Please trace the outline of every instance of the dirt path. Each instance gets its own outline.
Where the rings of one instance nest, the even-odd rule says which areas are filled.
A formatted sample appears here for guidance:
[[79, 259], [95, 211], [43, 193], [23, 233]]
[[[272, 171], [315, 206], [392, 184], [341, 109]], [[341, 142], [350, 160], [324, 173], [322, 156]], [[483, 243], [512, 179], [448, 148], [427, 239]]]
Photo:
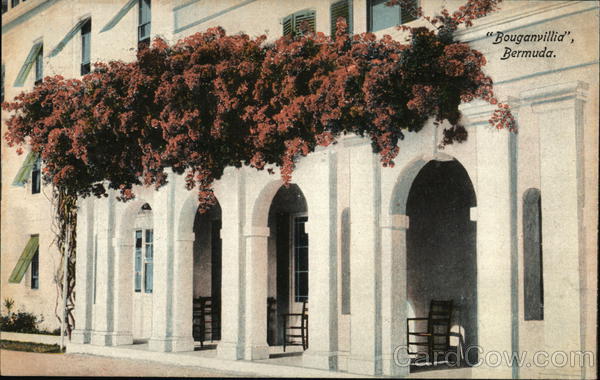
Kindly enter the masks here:
[[173, 377], [227, 377], [245, 375], [237, 373], [231, 373], [210, 369], [169, 365], [137, 360], [111, 358], [78, 354], [44, 354], [3, 350], [0, 350], [0, 375], [5, 376], [11, 375], [32, 376], [98, 376]]

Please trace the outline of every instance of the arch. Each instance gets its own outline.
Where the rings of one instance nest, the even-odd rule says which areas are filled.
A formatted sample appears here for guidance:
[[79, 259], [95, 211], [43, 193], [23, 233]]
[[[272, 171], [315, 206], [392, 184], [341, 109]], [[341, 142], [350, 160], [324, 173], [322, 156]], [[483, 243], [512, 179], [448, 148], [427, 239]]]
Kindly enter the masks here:
[[[403, 207], [409, 221], [405, 243], [407, 279], [407, 299], [411, 301], [418, 316], [427, 316], [431, 300], [453, 301], [452, 323], [457, 325], [451, 333], [453, 344], [459, 344], [476, 345], [478, 340], [477, 307], [477, 262], [476, 225], [470, 218], [470, 208], [476, 205], [476, 197], [472, 182], [466, 170], [457, 159], [443, 160], [432, 159], [422, 166], [415, 176], [409, 189], [405, 203], [397, 206]], [[475, 353], [470, 353], [469, 361], [473, 362]]]
[[431, 161], [439, 161], [441, 162], [454, 161], [458, 162], [464, 171], [475, 196], [474, 207], [476, 204], [476, 194], [471, 177], [465, 167], [461, 164], [459, 160], [453, 156], [443, 153], [438, 152], [433, 155], [423, 155], [415, 158], [406, 165], [401, 172], [392, 190], [392, 196], [390, 197], [389, 214], [392, 215], [405, 215], [408, 198], [410, 190], [415, 179], [423, 167]]
[[250, 221], [250, 225], [253, 226], [266, 227], [268, 222], [268, 215], [272, 201], [276, 194], [283, 184], [283, 180], [279, 179], [271, 181], [264, 186], [255, 201], [252, 209], [252, 213]]
[[176, 222], [177, 223], [175, 231], [176, 233], [176, 239], [185, 236], [190, 236], [194, 233], [193, 228], [195, 219], [197, 214], [199, 203], [198, 196], [195, 191], [190, 191], [186, 198], [181, 207], [176, 214], [177, 215]]
[[136, 199], [129, 202], [125, 209], [116, 220], [117, 224], [116, 223], [115, 235], [122, 243], [126, 243], [132, 237], [130, 233], [133, 228], [138, 211], [146, 204], [149, 204], [152, 209], [152, 204], [144, 199]]
[[309, 256], [308, 241], [303, 240], [302, 236], [305, 236], [308, 213], [307, 202], [303, 192], [297, 184], [291, 184], [287, 186], [280, 186], [272, 198], [268, 210], [267, 227], [270, 232], [266, 245], [267, 255], [267, 296], [277, 300], [276, 307], [267, 318], [267, 343], [271, 345], [281, 345], [285, 339], [283, 330], [277, 322], [287, 313], [301, 312], [301, 305], [308, 295], [308, 268]]
[[151, 321], [152, 317], [151, 302], [142, 303], [134, 296], [135, 280], [134, 248], [135, 244], [134, 232], [138, 214], [145, 205], [153, 206], [144, 198], [137, 198], [122, 206], [121, 212], [116, 212], [115, 236], [117, 240], [115, 251], [117, 256], [115, 259], [117, 263], [115, 269], [116, 275], [119, 279], [115, 284], [114, 292], [118, 294], [115, 309], [115, 322], [121, 330], [131, 333], [131, 339], [149, 338], [151, 322], [144, 323], [139, 321]]

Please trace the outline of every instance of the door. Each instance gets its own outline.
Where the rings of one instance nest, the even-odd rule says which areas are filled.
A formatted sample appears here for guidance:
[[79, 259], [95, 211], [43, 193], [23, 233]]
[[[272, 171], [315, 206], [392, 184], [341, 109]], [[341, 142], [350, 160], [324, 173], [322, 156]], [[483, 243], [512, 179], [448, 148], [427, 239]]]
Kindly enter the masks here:
[[149, 339], [152, 332], [152, 305], [153, 283], [153, 230], [149, 228], [144, 229], [136, 229], [134, 233], [134, 264], [133, 309], [133, 325], [132, 327], [134, 339]]

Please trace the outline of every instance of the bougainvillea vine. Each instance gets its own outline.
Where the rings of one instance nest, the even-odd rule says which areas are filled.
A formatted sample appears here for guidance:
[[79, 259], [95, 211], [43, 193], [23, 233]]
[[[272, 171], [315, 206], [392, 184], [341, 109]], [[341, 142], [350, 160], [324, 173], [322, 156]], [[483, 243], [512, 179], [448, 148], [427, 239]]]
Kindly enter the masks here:
[[[495, 127], [513, 130], [515, 124], [508, 107], [494, 97], [492, 79], [482, 71], [487, 61], [481, 53], [453, 38], [459, 25], [471, 26], [473, 20], [497, 9], [500, 0], [469, 0], [454, 13], [444, 10], [438, 16], [427, 17], [415, 6], [416, 15], [427, 21], [430, 27], [400, 27], [409, 37], [404, 43], [385, 35], [380, 39], [371, 33], [349, 35], [343, 18], [338, 21], [335, 37], [320, 33], [286, 37], [267, 44], [265, 36], [252, 38], [244, 34], [228, 35], [220, 27], [190, 36], [172, 45], [157, 38], [149, 48], [141, 50], [134, 62], [97, 63], [93, 72], [80, 79], [66, 79], [60, 76], [49, 77], [30, 91], [21, 94], [2, 107], [14, 112], [7, 122], [8, 130], [5, 136], [10, 145], [30, 144], [33, 151], [40, 153], [44, 163], [44, 180], [77, 196], [102, 195], [110, 188], [118, 190], [120, 199], [132, 199], [134, 185], [162, 186], [167, 182], [166, 167], [185, 176], [188, 189], [199, 187], [201, 212], [216, 202], [210, 186], [228, 166], [240, 167], [246, 164], [259, 170], [270, 164], [280, 167], [284, 182], [289, 182], [297, 159], [310, 153], [317, 147], [332, 144], [339, 135], [351, 133], [370, 137], [374, 152], [380, 154], [383, 165], [391, 165], [399, 152], [399, 143], [407, 132], [419, 132], [430, 118], [437, 125], [445, 124], [443, 145], [464, 141], [468, 136], [460, 121], [459, 103], [480, 99], [499, 106], [489, 121]], [[395, 3], [415, 4], [407, 0], [391, 0]]]

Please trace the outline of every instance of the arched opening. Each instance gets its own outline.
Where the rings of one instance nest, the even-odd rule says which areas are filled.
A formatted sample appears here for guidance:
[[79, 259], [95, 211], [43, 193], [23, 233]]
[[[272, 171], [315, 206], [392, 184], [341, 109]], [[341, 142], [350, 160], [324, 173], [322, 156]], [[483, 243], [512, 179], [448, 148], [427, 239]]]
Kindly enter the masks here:
[[153, 217], [151, 206], [146, 202], [137, 209], [131, 233], [133, 240], [133, 269], [132, 332], [134, 340], [145, 340], [149, 339], [152, 333], [152, 299], [154, 284], [153, 278], [154, 242]]
[[[433, 301], [452, 301], [450, 322], [446, 328], [449, 332], [450, 346], [447, 354], [431, 358], [430, 346], [418, 346], [418, 351], [427, 356], [416, 355], [417, 362], [442, 363], [447, 359], [453, 361], [459, 358], [464, 360], [465, 348], [477, 344], [477, 278], [476, 245], [476, 223], [470, 220], [470, 209], [476, 205], [476, 198], [472, 184], [464, 167], [457, 160], [437, 161], [433, 160], [424, 165], [416, 176], [410, 188], [406, 204], [406, 213], [409, 218], [409, 227], [406, 233], [407, 271], [407, 297], [414, 310], [415, 317], [428, 317]], [[414, 331], [425, 331], [433, 329], [427, 325], [430, 321], [415, 321]], [[475, 363], [477, 358], [469, 357], [469, 363]], [[468, 350], [469, 356], [476, 354], [475, 350]]]
[[196, 212], [193, 228], [194, 233], [193, 258], [193, 339], [203, 348], [216, 348], [216, 343], [221, 337], [221, 305], [222, 247], [220, 234], [221, 226], [221, 208], [218, 203], [205, 213]]
[[[268, 226], [271, 232], [268, 242], [268, 280], [267, 343], [272, 346], [284, 345], [285, 331], [283, 327], [283, 320], [287, 313], [302, 313], [302, 303], [308, 300], [308, 237], [305, 227], [308, 220], [306, 199], [297, 185], [293, 184], [286, 186], [281, 186], [275, 195], [270, 205], [268, 217]], [[294, 341], [300, 341], [297, 339], [287, 339]], [[292, 319], [291, 323], [296, 323]]]

